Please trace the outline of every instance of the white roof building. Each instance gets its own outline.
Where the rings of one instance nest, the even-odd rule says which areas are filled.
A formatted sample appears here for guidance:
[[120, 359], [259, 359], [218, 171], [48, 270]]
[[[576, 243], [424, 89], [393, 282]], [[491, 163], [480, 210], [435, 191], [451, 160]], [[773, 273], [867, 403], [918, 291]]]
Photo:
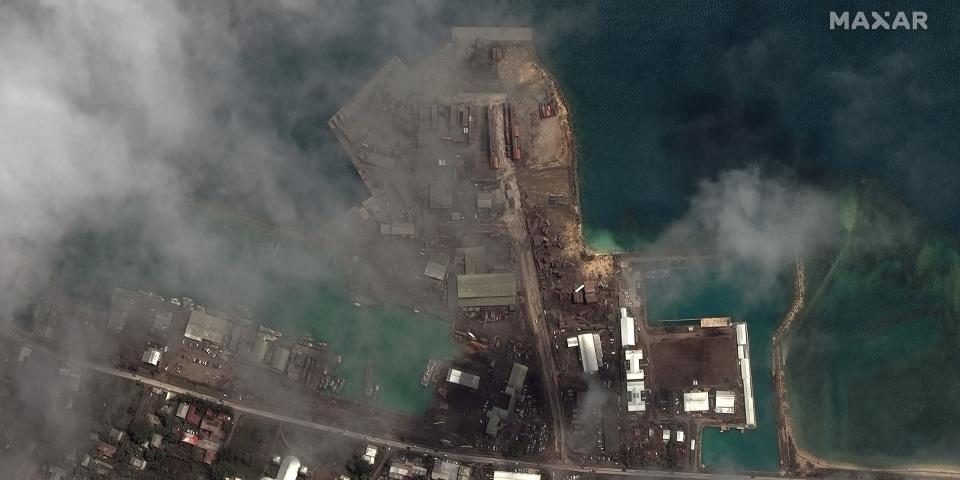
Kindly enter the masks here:
[[527, 473], [504, 471], [494, 471], [494, 480], [541, 480], [541, 474]]
[[595, 333], [585, 333], [578, 335], [578, 344], [580, 352], [581, 364], [585, 373], [591, 374], [597, 372], [602, 358], [601, 344], [599, 334]]
[[622, 348], [631, 347], [636, 345], [636, 336], [635, 319], [629, 316], [628, 316], [626, 307], [622, 307], [621, 310], [620, 327]]
[[142, 357], [142, 361], [149, 364], [154, 366], [158, 366], [161, 356], [161, 351], [154, 347], [148, 347], [144, 352]]
[[642, 350], [624, 350], [626, 381], [639, 380], [643, 380], [645, 375], [641, 363], [643, 356]]
[[377, 447], [373, 445], [367, 445], [365, 452], [362, 458], [371, 465], [375, 464], [375, 459], [378, 451]]
[[637, 382], [627, 382], [626, 387], [628, 396], [627, 403], [627, 408], [628, 412], [640, 412], [645, 411], [645, 403], [642, 398], [642, 392], [645, 386], [643, 381]]
[[479, 376], [463, 372], [459, 370], [451, 368], [446, 379], [449, 382], [465, 386], [473, 389], [477, 389], [479, 384]]
[[731, 414], [735, 412], [735, 392], [731, 391], [715, 391], [715, 412], [723, 414]]
[[708, 392], [704, 391], [702, 392], [688, 392], [684, 393], [683, 400], [684, 412], [690, 413], [693, 412], [704, 412], [709, 410], [709, 403]]

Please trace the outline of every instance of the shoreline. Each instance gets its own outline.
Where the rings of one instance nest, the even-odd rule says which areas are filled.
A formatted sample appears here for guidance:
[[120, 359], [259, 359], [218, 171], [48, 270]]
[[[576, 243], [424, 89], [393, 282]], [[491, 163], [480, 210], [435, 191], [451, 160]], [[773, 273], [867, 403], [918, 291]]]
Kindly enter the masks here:
[[558, 110], [557, 114], [564, 142], [569, 148], [568, 154], [571, 177], [572, 202], [576, 213], [577, 227], [577, 233], [582, 251], [587, 255], [611, 255], [616, 252], [600, 252], [592, 249], [583, 232], [583, 211], [581, 203], [579, 165], [579, 161], [577, 153], [577, 139], [573, 129], [569, 105], [566, 97], [564, 96], [557, 80], [545, 66], [537, 51], [533, 49], [536, 67], [547, 83], [550, 93], [556, 100]]
[[798, 317], [804, 306], [805, 281], [803, 262], [798, 257], [796, 261], [795, 295], [790, 309], [775, 333], [772, 342], [773, 349], [772, 353], [774, 385], [779, 423], [778, 428], [778, 438], [780, 442], [781, 473], [804, 474], [827, 470], [839, 470], [878, 473], [901, 474], [918, 474], [952, 478], [960, 475], [960, 466], [927, 463], [911, 464], [888, 468], [880, 468], [844, 461], [823, 458], [798, 445], [794, 428], [794, 420], [790, 410], [786, 378], [786, 349], [783, 344], [794, 322]]
[[902, 474], [918, 474], [950, 478], [954, 478], [960, 474], [960, 466], [955, 466], [936, 464], [913, 464], [899, 467], [885, 468], [873, 468], [849, 462], [825, 459], [814, 454], [800, 447], [796, 447], [796, 453], [797, 459], [810, 464], [817, 470], [842, 470], [875, 473]]

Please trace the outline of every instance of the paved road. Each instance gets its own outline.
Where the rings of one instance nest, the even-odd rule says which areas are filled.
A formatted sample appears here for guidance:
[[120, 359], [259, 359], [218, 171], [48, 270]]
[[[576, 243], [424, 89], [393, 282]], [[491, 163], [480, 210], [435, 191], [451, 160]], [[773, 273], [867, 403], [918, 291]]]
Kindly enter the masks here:
[[173, 384], [123, 370], [79, 360], [69, 359], [35, 342], [13, 329], [0, 325], [0, 333], [30, 346], [35, 352], [50, 355], [62, 361], [108, 375], [163, 389], [181, 395], [188, 396], [230, 408], [237, 412], [290, 425], [295, 425], [310, 429], [338, 435], [361, 442], [466, 462], [491, 465], [507, 468], [516, 467], [647, 478], [678, 479], [722, 479], [741, 480], [771, 478], [781, 479], [788, 478], [773, 474], [723, 474], [692, 472], [665, 472], [661, 471], [580, 466], [566, 463], [549, 463], [513, 460], [496, 457], [439, 450], [432, 447], [371, 435], [325, 424], [293, 417], [257, 408], [230, 400], [226, 400], [191, 388]]
[[[553, 427], [554, 449], [560, 456], [563, 461], [567, 461], [565, 433], [566, 429], [559, 394], [558, 375], [550, 344], [552, 336], [545, 324], [543, 304], [532, 246], [528, 236], [522, 201], [515, 210], [504, 216], [515, 242], [515, 249], [520, 253], [520, 265], [526, 299], [527, 315], [534, 337], [545, 395], [549, 403]], [[510, 161], [505, 164], [506, 174], [511, 189], [518, 193], [517, 172]]]

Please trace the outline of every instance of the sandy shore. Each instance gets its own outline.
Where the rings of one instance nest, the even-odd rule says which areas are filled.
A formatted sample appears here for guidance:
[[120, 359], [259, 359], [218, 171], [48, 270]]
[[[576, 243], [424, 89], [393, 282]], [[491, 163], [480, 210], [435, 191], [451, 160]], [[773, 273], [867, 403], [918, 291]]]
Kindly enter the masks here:
[[864, 471], [878, 473], [911, 474], [916, 474], [949, 478], [957, 478], [960, 474], [960, 466], [941, 465], [933, 464], [917, 464], [891, 468], [887, 469], [871, 468], [852, 463], [825, 459], [815, 455], [804, 449], [797, 447], [797, 457], [801, 465], [810, 464], [818, 469], [849, 470]]

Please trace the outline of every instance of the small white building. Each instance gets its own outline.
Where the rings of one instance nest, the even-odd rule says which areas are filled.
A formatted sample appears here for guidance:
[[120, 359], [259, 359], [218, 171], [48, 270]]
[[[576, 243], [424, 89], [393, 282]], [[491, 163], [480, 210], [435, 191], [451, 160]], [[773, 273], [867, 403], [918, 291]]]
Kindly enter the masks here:
[[148, 347], [144, 352], [142, 357], [142, 361], [153, 366], [158, 366], [161, 356], [162, 352], [158, 349], [154, 347]]

